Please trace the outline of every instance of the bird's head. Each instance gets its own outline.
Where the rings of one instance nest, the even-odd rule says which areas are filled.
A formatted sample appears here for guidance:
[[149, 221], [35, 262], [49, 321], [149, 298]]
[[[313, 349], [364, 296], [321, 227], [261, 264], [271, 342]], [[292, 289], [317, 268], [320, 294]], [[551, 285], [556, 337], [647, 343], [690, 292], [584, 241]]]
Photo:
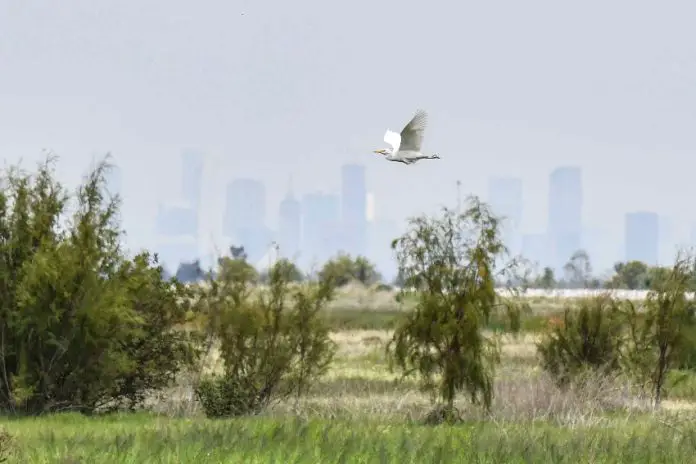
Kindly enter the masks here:
[[391, 150], [387, 148], [383, 148], [383, 149], [374, 150], [373, 152], [384, 156], [391, 154]]

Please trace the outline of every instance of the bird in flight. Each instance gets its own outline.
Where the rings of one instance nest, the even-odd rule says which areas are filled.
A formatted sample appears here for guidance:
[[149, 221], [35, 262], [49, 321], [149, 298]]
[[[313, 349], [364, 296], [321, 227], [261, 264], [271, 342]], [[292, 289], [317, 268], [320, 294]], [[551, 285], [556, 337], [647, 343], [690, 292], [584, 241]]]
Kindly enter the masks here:
[[423, 136], [427, 123], [427, 113], [423, 110], [418, 110], [412, 119], [402, 130], [400, 134], [387, 130], [384, 137], [384, 141], [392, 147], [376, 150], [373, 153], [383, 155], [387, 161], [400, 162], [408, 165], [413, 164], [422, 159], [441, 159], [437, 154], [429, 155], [423, 154], [421, 150]]

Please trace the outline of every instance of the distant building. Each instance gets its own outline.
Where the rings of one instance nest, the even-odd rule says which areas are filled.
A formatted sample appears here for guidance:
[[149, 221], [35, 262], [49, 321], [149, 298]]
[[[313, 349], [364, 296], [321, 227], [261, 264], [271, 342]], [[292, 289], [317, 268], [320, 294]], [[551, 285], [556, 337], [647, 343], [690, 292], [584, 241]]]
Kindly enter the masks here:
[[344, 241], [343, 248], [348, 252], [354, 255], [365, 255], [367, 251], [368, 234], [367, 229], [367, 193], [365, 167], [361, 165], [350, 164], [342, 166], [341, 171], [341, 211], [342, 233]]
[[491, 207], [494, 214], [504, 217], [501, 225], [502, 233], [502, 237], [505, 244], [514, 255], [521, 251], [521, 245], [520, 228], [522, 220], [523, 210], [523, 184], [522, 179], [516, 178], [493, 178], [489, 180], [488, 191], [488, 202]]
[[321, 193], [306, 194], [303, 199], [302, 224], [302, 264], [308, 266], [315, 264], [321, 265], [339, 252], [341, 240], [340, 205], [339, 196]]
[[625, 251], [626, 261], [641, 261], [649, 265], [657, 265], [659, 261], [659, 227], [660, 219], [658, 214], [653, 212], [635, 212], [626, 214], [625, 219]]
[[266, 195], [264, 185], [259, 181], [252, 179], [237, 179], [228, 184], [226, 195], [226, 201], [223, 228], [223, 233], [237, 246], [243, 246], [250, 260], [254, 262], [262, 257], [266, 252], [273, 238], [272, 233], [265, 225], [266, 207]]
[[277, 239], [280, 250], [280, 256], [293, 260], [298, 259], [301, 245], [302, 211], [301, 204], [295, 197], [291, 189], [289, 189], [279, 208], [279, 214], [278, 235]]
[[168, 237], [185, 235], [198, 237], [200, 205], [204, 160], [203, 155], [187, 151], [182, 156], [182, 194], [180, 198], [159, 205], [156, 220], [155, 230], [158, 234]]
[[581, 170], [579, 167], [559, 167], [550, 174], [549, 195], [548, 236], [551, 245], [550, 264], [557, 272], [561, 272], [564, 266], [575, 252], [582, 247], [582, 216], [583, 200]]

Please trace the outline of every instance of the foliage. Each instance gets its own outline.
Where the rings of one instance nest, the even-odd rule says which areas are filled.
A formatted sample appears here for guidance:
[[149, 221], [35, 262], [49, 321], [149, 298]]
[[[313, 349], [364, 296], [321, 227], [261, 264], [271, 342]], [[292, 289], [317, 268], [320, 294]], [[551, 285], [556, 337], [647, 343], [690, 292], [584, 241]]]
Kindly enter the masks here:
[[120, 247], [121, 233], [117, 225], [118, 197], [106, 201], [102, 196], [106, 161], [99, 164], [77, 191], [74, 213], [68, 221], [66, 215], [69, 196], [55, 179], [50, 158], [33, 176], [14, 170], [8, 174], [6, 186], [0, 196], [0, 410], [31, 413], [71, 409], [92, 412], [102, 407], [126, 402], [132, 404], [141, 401], [147, 390], [163, 386], [185, 365], [195, 357], [186, 336], [170, 333], [174, 326], [185, 322], [185, 312], [178, 304], [180, 294], [178, 288], [161, 281], [161, 268], [145, 253], [132, 260], [126, 258]]
[[681, 327], [683, 340], [676, 349], [674, 354], [675, 360], [674, 369], [688, 370], [696, 373], [696, 315], [692, 308], [687, 316], [688, 319], [682, 328]]
[[592, 269], [589, 256], [585, 250], [577, 250], [570, 258], [568, 262], [564, 265], [565, 281], [573, 288], [588, 288], [588, 283], [591, 277]]
[[556, 287], [557, 283], [553, 269], [550, 267], [544, 267], [541, 275], [536, 278], [535, 283], [536, 287], [548, 290], [552, 289]]
[[245, 256], [225, 256], [218, 259], [218, 266], [216, 278], [222, 279], [222, 281], [233, 282], [255, 283], [259, 281], [259, 276], [258, 272], [251, 264], [247, 262]]
[[555, 380], [559, 386], [565, 387], [587, 369], [606, 372], [618, 369], [621, 346], [622, 324], [621, 303], [607, 295], [579, 300], [566, 306], [562, 320], [552, 323], [537, 346], [542, 360], [542, 366]]
[[[291, 282], [302, 282], [305, 277], [299, 267], [295, 263], [291, 261], [286, 258], [281, 258], [278, 262], [283, 262], [283, 265], [288, 267], [289, 278]], [[265, 284], [269, 283], [270, 277], [270, 271], [266, 271], [260, 275], [260, 281]]]
[[188, 320], [191, 291], [175, 279], [167, 281], [161, 279], [161, 273], [157, 265], [157, 260], [146, 253], [142, 253], [130, 261], [125, 261], [119, 272], [118, 277], [128, 295], [128, 304], [140, 319], [139, 327], [123, 341], [123, 349], [130, 354], [134, 368], [117, 383], [117, 388], [113, 396], [120, 400], [115, 404], [127, 406], [131, 409], [143, 404], [146, 394], [163, 388], [173, 383], [182, 367], [193, 367], [200, 358], [200, 341], [195, 333], [190, 333], [183, 330], [183, 326]]
[[[222, 375], [203, 378], [195, 390], [208, 417], [223, 417], [259, 413], [274, 400], [286, 398], [291, 394], [301, 395], [306, 391], [312, 379], [324, 372], [332, 359], [335, 347], [329, 338], [329, 331], [320, 313], [333, 296], [335, 283], [329, 279], [318, 282], [293, 285], [293, 264], [281, 259], [270, 269], [268, 290], [252, 292], [253, 275], [236, 266], [229, 269], [221, 269], [216, 278], [210, 280], [209, 287], [199, 289], [196, 311], [206, 314], [208, 322], [207, 333], [209, 350], [218, 342], [224, 366]], [[219, 265], [223, 266], [240, 260], [222, 260]]]
[[[606, 283], [606, 287], [611, 288], [624, 288], [634, 290], [644, 290], [648, 289], [659, 290], [669, 278], [671, 271], [670, 267], [651, 266], [639, 261], [630, 261], [625, 263], [619, 262], [614, 265], [614, 269], [615, 273], [610, 280]], [[683, 269], [688, 274], [687, 287], [689, 291], [696, 291], [696, 269]]]
[[[445, 208], [441, 217], [420, 217], [409, 220], [410, 230], [393, 243], [404, 285], [417, 290], [416, 308], [408, 314], [397, 328], [387, 350], [391, 363], [406, 375], [416, 372], [420, 374], [424, 388], [436, 394], [446, 407], [446, 418], [451, 419], [455, 413], [453, 404], [456, 393], [465, 389], [473, 403], [481, 402], [488, 409], [492, 402], [494, 366], [500, 359], [496, 343], [481, 333], [496, 309], [505, 308], [512, 317], [515, 328], [519, 327], [519, 309], [509, 301], [501, 300], [495, 292], [495, 280], [498, 273], [509, 271], [511, 267], [496, 268], [496, 260], [505, 254], [506, 250], [500, 236], [499, 221], [490, 211], [489, 207], [472, 196], [466, 212], [459, 214]], [[402, 290], [398, 298], [403, 299], [407, 294]]]
[[649, 268], [645, 263], [633, 260], [625, 263], [621, 262], [617, 262], [614, 266], [615, 274], [607, 284], [607, 287], [612, 288], [624, 288], [633, 290], [640, 289], [644, 289], [648, 287], [649, 275]]
[[680, 350], [688, 349], [694, 324], [695, 303], [687, 298], [690, 287], [695, 260], [693, 256], [679, 255], [668, 274], [653, 284], [654, 288], [649, 292], [644, 304], [644, 314], [639, 314], [635, 306], [631, 304], [629, 314], [631, 350], [627, 354], [627, 367], [636, 374], [646, 384], [650, 386], [655, 407], [660, 406], [667, 376], [670, 370], [678, 367]]
[[325, 263], [319, 273], [319, 279], [334, 279], [337, 286], [341, 287], [353, 281], [357, 281], [367, 286], [379, 282], [381, 278], [373, 263], [361, 256], [354, 258], [347, 254], [339, 254], [337, 257]]

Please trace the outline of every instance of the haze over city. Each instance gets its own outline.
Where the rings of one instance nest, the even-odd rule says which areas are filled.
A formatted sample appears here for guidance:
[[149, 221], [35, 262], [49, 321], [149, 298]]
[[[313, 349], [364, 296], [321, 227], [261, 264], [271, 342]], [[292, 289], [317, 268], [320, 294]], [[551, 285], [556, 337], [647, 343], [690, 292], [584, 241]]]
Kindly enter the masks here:
[[[163, 208], [190, 207], [181, 155], [194, 152], [203, 158], [196, 249], [201, 255], [240, 241], [224, 233], [229, 184], [236, 179], [253, 179], [263, 184], [264, 225], [275, 233], [280, 227], [279, 206], [290, 189], [298, 200], [319, 192], [343, 197], [342, 166], [363, 165], [373, 227], [366, 249], [383, 269], [389, 234], [403, 230], [405, 218], [457, 204], [457, 180], [463, 192], [491, 200], [495, 179], [517, 179], [506, 184], [521, 189], [516, 245], [522, 251], [524, 234], [541, 243], [552, 228], [549, 211], [564, 211], [557, 223], [573, 228], [570, 241], [586, 249], [599, 271], [627, 258], [626, 213], [644, 211], [659, 214], [659, 232], [636, 242], [659, 241], [658, 261], [670, 262], [677, 245], [693, 243], [696, 218], [688, 200], [696, 194], [692, 176], [696, 144], [696, 34], [692, 26], [696, 5], [686, 1], [591, 1], [575, 4], [548, 1], [442, 2], [424, 7], [420, 1], [352, 2], [346, 5], [304, 0], [293, 2], [152, 1], [135, 3], [77, 0], [54, 3], [0, 1], [0, 148], [6, 163], [32, 167], [50, 149], [59, 156], [59, 178], [74, 188], [94, 160], [110, 152], [120, 171], [123, 217], [129, 246], [159, 249], [167, 240], [157, 224]], [[410, 166], [387, 162], [371, 151], [382, 146], [385, 129], [400, 130], [419, 107], [430, 113], [423, 146], [443, 158]], [[557, 193], [580, 179], [571, 196], [550, 193], [552, 171], [575, 173], [559, 181]], [[652, 228], [652, 218], [634, 227]], [[540, 252], [551, 266], [558, 260]]]

